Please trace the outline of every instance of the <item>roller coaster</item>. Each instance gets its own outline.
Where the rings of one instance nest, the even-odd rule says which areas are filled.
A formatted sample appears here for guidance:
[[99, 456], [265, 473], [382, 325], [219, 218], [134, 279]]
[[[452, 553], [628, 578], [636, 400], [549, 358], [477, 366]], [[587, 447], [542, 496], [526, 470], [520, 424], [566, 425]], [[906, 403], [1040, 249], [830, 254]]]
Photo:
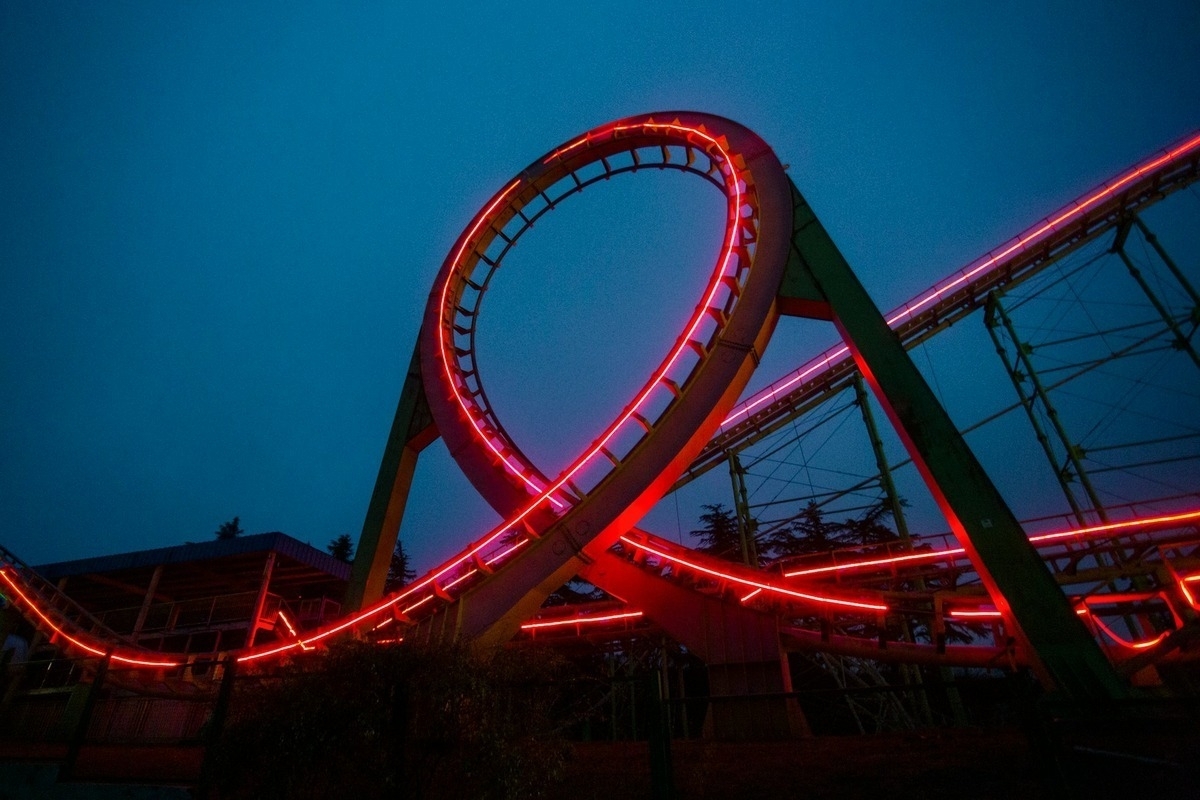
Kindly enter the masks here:
[[[1124, 698], [1163, 667], [1195, 659], [1200, 607], [1200, 497], [1195, 486], [1193, 433], [1181, 435], [1181, 455], [1155, 460], [1181, 465], [1184, 490], [1167, 499], [1143, 497], [1119, 507], [1101, 503], [1079, 453], [1061, 430], [1047, 389], [1009, 320], [1004, 300], [1093, 247], [1121, 256], [1154, 311], [1152, 322], [1130, 323], [1110, 356], [1154, 349], [1200, 368], [1194, 342], [1200, 299], [1141, 215], [1165, 198], [1194, 186], [1200, 166], [1200, 134], [1191, 136], [1112, 178], [887, 314], [880, 314], [767, 143], [736, 122], [703, 113], [671, 112], [620, 119], [566, 142], [531, 164], [493, 196], [458, 237], [435, 279], [360, 540], [345, 618], [315, 630], [281, 630], [273, 641], [225, 656], [249, 667], [273, 663], [349, 635], [375, 639], [471, 640], [486, 648], [522, 639], [559, 640], [593, 631], [660, 630], [719, 672], [722, 665], [762, 665], [778, 689], [791, 690], [778, 668], [781, 652], [816, 652], [911, 664], [1032, 669], [1046, 688], [1081, 702]], [[545, 475], [505, 430], [482, 385], [475, 344], [484, 298], [504, 259], [545, 213], [598, 182], [653, 169], [697, 175], [725, 197], [721, 248], [684, 328], [627, 405], [564, 470]], [[741, 563], [690, 548], [637, 527], [660, 498], [728, 461], [738, 482], [737, 454], [819, 426], [797, 425], [850, 392], [872, 431], [868, 386], [950, 529], [945, 535], [909, 535], [762, 562], [742, 552]], [[982, 315], [1014, 382], [1019, 400], [1057, 474], [1072, 511], [1066, 518], [1019, 523], [909, 353], [976, 312]], [[442, 564], [386, 597], [382, 587], [420, 451], [439, 436], [479, 494], [505, 519]], [[30, 622], [67, 651], [157, 672], [185, 667], [190, 657], [140, 648], [113, 632], [4, 549], [0, 589]], [[748, 398], [742, 396], [782, 315], [831, 322], [842, 341]], [[1124, 252], [1134, 234], [1151, 246], [1182, 299], [1183, 311], [1162, 299]], [[904, 514], [876, 433], [870, 436], [878, 470], [836, 497], [878, 486], [899, 524]], [[543, 607], [549, 594], [578, 576], [610, 597], [597, 605]], [[746, 501], [737, 509], [744, 536], [757, 523]], [[1101, 372], [1099, 361], [1076, 372]]]

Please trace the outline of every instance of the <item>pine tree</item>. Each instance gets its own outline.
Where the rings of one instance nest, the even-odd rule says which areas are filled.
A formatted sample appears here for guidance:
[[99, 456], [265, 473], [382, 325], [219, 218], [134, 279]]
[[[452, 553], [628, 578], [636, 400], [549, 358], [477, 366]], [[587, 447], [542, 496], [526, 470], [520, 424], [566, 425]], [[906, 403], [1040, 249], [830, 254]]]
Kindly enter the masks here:
[[349, 534], [343, 534], [330, 541], [327, 547], [327, 551], [336, 558], [344, 562], [348, 563], [352, 561], [354, 550], [354, 544]]
[[385, 594], [390, 593], [406, 585], [416, 577], [416, 572], [411, 568], [408, 555], [403, 547], [402, 541], [397, 539], [391, 558], [384, 588]]
[[741, 543], [736, 516], [732, 510], [725, 508], [722, 503], [702, 505], [706, 512], [700, 516], [701, 528], [690, 531], [690, 535], [700, 540], [697, 550], [733, 561], [741, 561]]
[[235, 538], [245, 532], [240, 528], [239, 521], [239, 517], [236, 516], [229, 521], [222, 523], [214, 534], [218, 540], [229, 540]]

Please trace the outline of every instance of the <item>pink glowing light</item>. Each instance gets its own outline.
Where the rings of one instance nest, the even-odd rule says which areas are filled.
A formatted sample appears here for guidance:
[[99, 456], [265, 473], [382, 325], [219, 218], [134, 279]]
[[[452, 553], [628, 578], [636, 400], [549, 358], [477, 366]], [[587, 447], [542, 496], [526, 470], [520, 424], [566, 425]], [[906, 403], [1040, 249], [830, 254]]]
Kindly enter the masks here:
[[[888, 325], [894, 326], [910, 318], [918, 311], [961, 288], [980, 274], [1001, 267], [1010, 257], [1029, 251], [1049, 234], [1083, 217], [1142, 177], [1200, 148], [1200, 133], [1157, 156], [1146, 161], [1066, 207], [1053, 217], [1033, 226], [1017, 236], [1016, 241], [998, 252], [990, 253], [962, 270], [960, 275], [927, 291], [890, 313], [887, 318]], [[747, 417], [756, 409], [777, 399], [785, 392], [814, 374], [827, 371], [849, 355], [848, 347], [840, 346], [826, 352], [777, 385], [770, 386], [748, 399], [723, 420], [722, 426], [727, 427]]]
[[[1037, 546], [1070, 538], [1089, 538], [1126, 533], [1132, 530], [1169, 527], [1200, 521], [1200, 510], [1149, 517], [1030, 536], [1029, 541]], [[784, 572], [784, 577], [805, 577], [833, 573], [850, 572], [932, 560], [949, 560], [966, 555], [965, 548], [957, 547], [884, 557], [863, 559], [837, 564]]]
[[645, 551], [659, 558], [679, 565], [691, 570], [714, 577], [730, 583], [786, 597], [803, 600], [818, 604], [871, 612], [885, 612], [889, 609], [886, 604], [865, 602], [803, 592], [730, 573], [715, 569], [667, 552], [623, 535], [620, 540], [629, 546]]
[[592, 616], [583, 616], [563, 619], [543, 621], [537, 621], [525, 623], [520, 626], [522, 630], [536, 630], [561, 627], [586, 625], [640, 618], [645, 614], [641, 611], [626, 612]]

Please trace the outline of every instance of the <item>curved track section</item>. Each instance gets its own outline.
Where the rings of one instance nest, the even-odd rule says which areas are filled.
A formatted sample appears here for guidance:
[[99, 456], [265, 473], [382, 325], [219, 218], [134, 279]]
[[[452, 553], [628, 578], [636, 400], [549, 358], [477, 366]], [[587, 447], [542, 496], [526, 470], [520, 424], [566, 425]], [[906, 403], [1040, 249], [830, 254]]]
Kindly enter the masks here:
[[[705, 444], [745, 386], [776, 321], [775, 299], [787, 262], [791, 227], [789, 183], [778, 160], [763, 141], [737, 123], [707, 115], [673, 113], [618, 121], [564, 144], [529, 167], [488, 205], [456, 243], [439, 276], [427, 308], [421, 343], [422, 369], [433, 417], [451, 452], [473, 484], [509, 522], [490, 536], [525, 548], [519, 564], [484, 580], [456, 603], [454, 634], [499, 641], [510, 638], [523, 618], [538, 608], [546, 595], [582, 569], [632, 527], [665, 492]], [[702, 294], [681, 334], [628, 405], [560, 475], [548, 480], [509, 437], [488, 404], [474, 356], [474, 333], [484, 293], [504, 256], [541, 214], [595, 181], [646, 168], [678, 169], [702, 176], [722, 190], [726, 201], [723, 242]]]
[[[418, 626], [426, 635], [463, 636], [486, 642], [510, 639], [550, 592], [578, 572], [630, 603], [656, 604], [660, 618], [709, 604], [754, 629], [767, 655], [783, 639], [803, 647], [855, 650], [863, 639], [831, 633], [826, 623], [837, 618], [885, 626], [888, 612], [905, 605], [907, 594], [894, 582], [840, 580], [870, 571], [879, 556], [865, 553], [826, 572], [781, 574], [743, 570], [671, 544], [632, 527], [693, 463], [717, 446], [709, 441], [771, 424], [766, 414], [782, 414], [820, 374], [834, 374], [850, 357], [837, 347], [739, 406], [734, 407], [777, 320], [776, 296], [789, 254], [792, 210], [789, 182], [771, 148], [750, 131], [729, 120], [696, 113], [668, 113], [620, 120], [573, 139], [536, 161], [496, 194], [456, 241], [433, 286], [423, 325], [420, 352], [427, 395], [440, 432], [469, 479], [506, 520], [447, 562], [374, 606], [327, 627], [236, 654], [241, 662], [263, 661], [305, 650], [340, 633]], [[542, 215], [594, 182], [643, 169], [674, 169], [698, 175], [725, 194], [723, 244], [685, 329], [629, 404], [561, 474], [549, 478], [528, 460], [505, 430], [488, 402], [475, 358], [475, 331], [483, 297], [505, 255]], [[888, 316], [906, 339], [927, 336], [993, 285], [1003, 285], [1056, 249], [1096, 235], [1127, 209], [1147, 205], [1196, 178], [1199, 135], [1132, 168]], [[30, 571], [10, 558], [0, 569], [5, 591], [31, 620], [70, 647], [157, 670], [177, 664], [160, 654], [127, 647], [76, 614], [55, 611], [55, 589], [39, 586]], [[899, 660], [952, 660], [953, 649], [894, 647]], [[992, 663], [998, 650], [961, 652], [961, 663]], [[1188, 571], [1178, 585], [1193, 610], [1197, 575]], [[662, 618], [657, 621], [684, 641], [689, 631]], [[1133, 529], [1111, 535], [1136, 537], [1145, 531]], [[988, 614], [986, 595], [981, 595], [977, 611]], [[810, 630], [803, 620], [825, 622]]]

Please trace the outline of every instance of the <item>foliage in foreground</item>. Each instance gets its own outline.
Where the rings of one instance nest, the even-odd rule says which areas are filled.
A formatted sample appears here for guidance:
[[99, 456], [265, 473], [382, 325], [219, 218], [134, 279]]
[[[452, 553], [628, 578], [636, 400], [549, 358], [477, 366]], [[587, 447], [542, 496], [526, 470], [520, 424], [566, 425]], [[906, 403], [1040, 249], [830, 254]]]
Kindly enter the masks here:
[[557, 696], [548, 682], [557, 666], [540, 654], [500, 651], [481, 657], [461, 648], [428, 648], [403, 644], [384, 646], [349, 641], [292, 664], [272, 679], [240, 678], [229, 720], [213, 751], [214, 781], [222, 798], [473, 798], [535, 798], [560, 779], [569, 747], [552, 730], [552, 712]]

